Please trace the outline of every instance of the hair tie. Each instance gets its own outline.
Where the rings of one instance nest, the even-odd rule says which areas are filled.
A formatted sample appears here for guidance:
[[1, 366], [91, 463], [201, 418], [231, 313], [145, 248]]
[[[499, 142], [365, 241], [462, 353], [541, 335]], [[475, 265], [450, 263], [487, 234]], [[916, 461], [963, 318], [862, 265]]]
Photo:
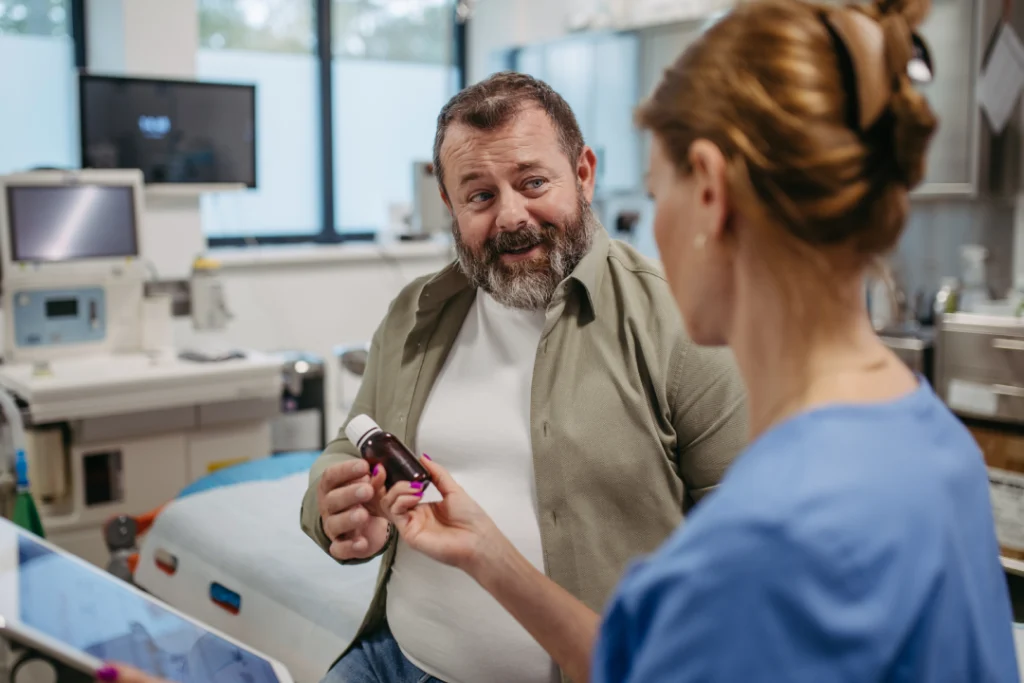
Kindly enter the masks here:
[[848, 123], [854, 130], [863, 133], [871, 129], [888, 109], [893, 95], [898, 89], [901, 77], [910, 77], [914, 80], [923, 80], [907, 72], [912, 60], [919, 62], [910, 70], [920, 74], [922, 64], [930, 81], [931, 75], [931, 60], [924, 43], [912, 30], [906, 18], [898, 13], [885, 14], [879, 22], [854, 7], [841, 7], [822, 12], [822, 20], [829, 32], [835, 46], [844, 87], [848, 95]]

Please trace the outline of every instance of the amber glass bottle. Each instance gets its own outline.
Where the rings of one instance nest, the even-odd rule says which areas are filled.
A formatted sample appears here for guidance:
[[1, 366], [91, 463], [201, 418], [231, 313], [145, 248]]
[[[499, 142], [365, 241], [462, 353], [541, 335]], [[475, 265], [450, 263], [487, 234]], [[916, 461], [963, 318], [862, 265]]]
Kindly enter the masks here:
[[359, 449], [361, 456], [370, 464], [371, 472], [378, 464], [384, 468], [386, 475], [386, 486], [389, 490], [398, 481], [421, 482], [424, 490], [431, 480], [430, 475], [408, 448], [395, 436], [381, 429], [373, 419], [366, 415], [359, 415], [352, 418], [345, 429], [346, 436]]

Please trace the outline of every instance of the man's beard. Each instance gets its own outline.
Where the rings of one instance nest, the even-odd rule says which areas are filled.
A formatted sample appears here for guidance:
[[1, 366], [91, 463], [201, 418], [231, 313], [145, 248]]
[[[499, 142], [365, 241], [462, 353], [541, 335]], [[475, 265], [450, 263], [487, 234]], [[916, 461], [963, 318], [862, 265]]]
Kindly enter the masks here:
[[[591, 248], [597, 221], [589, 204], [581, 191], [576, 212], [563, 225], [545, 224], [539, 227], [531, 223], [513, 231], [502, 231], [488, 238], [480, 248], [480, 254], [475, 253], [462, 241], [457, 221], [453, 221], [453, 233], [460, 267], [472, 284], [487, 292], [497, 301], [506, 307], [529, 310], [543, 309], [547, 307], [560, 283], [568, 277]], [[542, 256], [505, 264], [501, 258], [502, 254], [533, 247], [538, 245], [545, 248]]]

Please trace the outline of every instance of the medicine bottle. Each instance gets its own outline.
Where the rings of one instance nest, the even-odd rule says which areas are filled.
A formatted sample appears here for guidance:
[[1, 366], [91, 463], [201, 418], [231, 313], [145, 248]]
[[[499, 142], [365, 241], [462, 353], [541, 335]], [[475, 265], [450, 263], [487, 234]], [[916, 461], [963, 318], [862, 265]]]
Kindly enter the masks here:
[[352, 418], [345, 429], [346, 436], [357, 448], [362, 456], [368, 463], [372, 471], [378, 464], [384, 468], [386, 475], [385, 487], [389, 489], [396, 483], [400, 481], [419, 482], [425, 486], [431, 482], [430, 475], [408, 448], [395, 436], [381, 429], [373, 419], [366, 415], [359, 415]]

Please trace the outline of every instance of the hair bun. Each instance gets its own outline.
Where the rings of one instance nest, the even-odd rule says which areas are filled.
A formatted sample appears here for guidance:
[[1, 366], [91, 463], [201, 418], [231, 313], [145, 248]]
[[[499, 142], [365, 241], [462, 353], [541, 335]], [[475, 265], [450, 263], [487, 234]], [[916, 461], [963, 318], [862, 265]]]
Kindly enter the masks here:
[[930, 0], [877, 0], [875, 6], [876, 18], [883, 28], [887, 66], [894, 81], [889, 107], [892, 118], [892, 152], [898, 173], [897, 178], [910, 189], [920, 183], [924, 176], [927, 148], [937, 124], [937, 120], [927, 100], [914, 86], [907, 72], [908, 65], [913, 55], [913, 29], [924, 20], [930, 9]]
[[911, 29], [918, 27], [924, 20], [930, 12], [931, 4], [930, 0], [876, 0], [874, 7], [878, 18], [882, 19], [888, 16], [901, 16]]

